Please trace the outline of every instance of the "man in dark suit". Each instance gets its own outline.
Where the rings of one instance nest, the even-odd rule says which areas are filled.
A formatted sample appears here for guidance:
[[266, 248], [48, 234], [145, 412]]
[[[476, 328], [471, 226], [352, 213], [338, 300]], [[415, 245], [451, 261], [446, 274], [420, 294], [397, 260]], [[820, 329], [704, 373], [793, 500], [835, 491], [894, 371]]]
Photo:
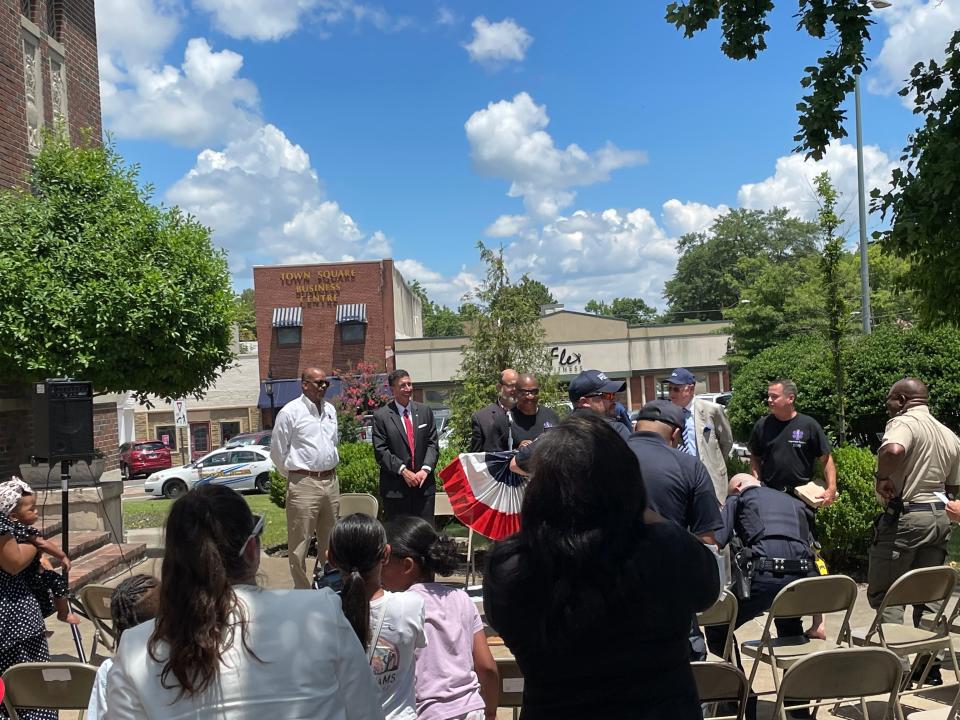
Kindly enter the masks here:
[[373, 444], [375, 456], [380, 469], [380, 493], [386, 521], [404, 515], [418, 516], [434, 524], [435, 496], [434, 468], [439, 454], [438, 437], [432, 410], [427, 406], [412, 400], [413, 383], [407, 371], [398, 369], [389, 374], [388, 380], [394, 399], [373, 414]]
[[500, 447], [494, 428], [498, 417], [503, 415], [514, 407], [518, 373], [514, 370], [509, 368], [502, 371], [497, 386], [498, 397], [497, 401], [475, 412], [471, 418], [471, 435], [469, 452], [481, 452], [504, 451], [506, 447]]

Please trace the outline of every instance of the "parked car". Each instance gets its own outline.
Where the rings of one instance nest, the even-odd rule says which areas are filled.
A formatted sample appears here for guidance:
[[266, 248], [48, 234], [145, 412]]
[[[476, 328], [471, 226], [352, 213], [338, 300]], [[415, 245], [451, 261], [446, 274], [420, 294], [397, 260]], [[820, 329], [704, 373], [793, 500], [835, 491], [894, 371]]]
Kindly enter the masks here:
[[238, 448], [220, 449], [203, 456], [195, 462], [155, 473], [145, 482], [144, 492], [155, 497], [178, 498], [198, 484], [222, 484], [237, 490], [256, 490], [262, 493], [269, 492], [270, 472], [274, 467], [269, 455], [269, 449], [249, 445]]
[[242, 433], [234, 436], [227, 441], [223, 447], [230, 448], [248, 446], [256, 446], [270, 448], [272, 430], [268, 429], [255, 432]]
[[159, 440], [142, 440], [124, 443], [119, 447], [121, 476], [125, 479], [131, 479], [139, 475], [149, 475], [154, 472], [172, 467], [170, 450]]
[[696, 394], [695, 398], [704, 399], [721, 405], [726, 408], [732, 397], [732, 392], [728, 391], [726, 392]]

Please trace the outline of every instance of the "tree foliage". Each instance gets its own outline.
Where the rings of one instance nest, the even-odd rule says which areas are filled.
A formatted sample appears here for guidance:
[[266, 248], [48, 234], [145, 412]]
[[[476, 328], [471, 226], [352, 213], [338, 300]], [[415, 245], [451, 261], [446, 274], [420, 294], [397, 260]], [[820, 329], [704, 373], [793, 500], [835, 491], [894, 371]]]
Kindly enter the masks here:
[[257, 335], [255, 309], [255, 292], [253, 288], [247, 288], [236, 296], [237, 308], [237, 321], [239, 325], [240, 337], [241, 341], [252, 341], [257, 339]]
[[[806, 68], [800, 85], [808, 92], [797, 105], [799, 116], [799, 129], [794, 139], [798, 144], [796, 150], [820, 160], [830, 140], [846, 137], [846, 114], [841, 108], [845, 96], [854, 89], [855, 75], [865, 70], [864, 45], [870, 38], [869, 29], [873, 23], [868, 3], [863, 0], [799, 0], [798, 23], [797, 28], [818, 39], [828, 38], [834, 44], [817, 61]], [[734, 0], [689, 0], [685, 2], [672, 2], [667, 6], [666, 19], [688, 37], [707, 28], [712, 21], [720, 18], [722, 36], [721, 51], [733, 60], [756, 59], [759, 53], [766, 50], [766, 33], [771, 29], [767, 19], [775, 6], [772, 0], [747, 3]]]
[[117, 392], [133, 389], [140, 399], [152, 394], [162, 397], [200, 396], [231, 363], [230, 329], [237, 313], [224, 254], [212, 248], [209, 230], [174, 207], [167, 209], [151, 204], [151, 188], [139, 186], [137, 166], [126, 166], [112, 147], [89, 144], [74, 149], [65, 138], [49, 134], [28, 176], [30, 189], [7, 189], [0, 194], [0, 376], [8, 381], [31, 381], [45, 377], [68, 376], [90, 380], [98, 390]]
[[904, 166], [893, 170], [891, 190], [883, 195], [878, 189], [872, 192], [874, 210], [878, 208], [891, 223], [891, 229], [875, 233], [885, 250], [910, 261], [910, 269], [905, 282], [920, 293], [920, 318], [929, 323], [945, 322], [957, 324], [960, 313], [960, 297], [956, 290], [960, 282], [960, 188], [960, 31], [956, 31], [947, 48], [945, 61], [941, 64], [931, 60], [926, 65], [919, 63], [912, 69], [910, 81], [900, 94], [904, 96], [915, 94], [915, 114], [922, 118], [922, 126], [911, 135], [900, 159]]
[[470, 418], [473, 412], [492, 401], [496, 394], [495, 387], [502, 370], [511, 367], [520, 372], [529, 372], [538, 376], [541, 389], [541, 402], [549, 402], [557, 390], [552, 374], [551, 356], [544, 344], [544, 331], [540, 323], [540, 308], [542, 293], [537, 286], [541, 284], [524, 277], [517, 283], [511, 283], [504, 261], [502, 247], [496, 252], [478, 241], [481, 259], [486, 265], [485, 279], [472, 293], [470, 300], [475, 309], [469, 324], [469, 344], [465, 347], [458, 377], [461, 387], [451, 398], [452, 445], [462, 447], [466, 445], [470, 431]]
[[838, 439], [841, 444], [846, 443], [846, 429], [844, 405], [844, 371], [842, 363], [844, 339], [849, 323], [847, 305], [844, 299], [840, 266], [843, 255], [843, 239], [834, 233], [841, 222], [835, 211], [838, 195], [831, 183], [828, 173], [822, 173], [815, 178], [815, 186], [821, 203], [818, 219], [824, 238], [824, 247], [820, 260], [820, 267], [823, 278], [823, 298], [827, 324], [825, 333], [830, 351], [834, 394], [834, 410], [833, 417]]
[[341, 391], [337, 399], [337, 411], [340, 434], [342, 442], [355, 442], [359, 440], [359, 432], [363, 422], [363, 417], [388, 403], [391, 398], [384, 374], [372, 364], [360, 361], [355, 367], [348, 368], [344, 371], [337, 370], [333, 373], [341, 379]]
[[463, 335], [463, 324], [459, 313], [430, 299], [424, 287], [418, 280], [414, 280], [410, 286], [411, 290], [420, 298], [422, 307], [423, 333], [425, 337], [457, 337]]
[[585, 312], [621, 319], [631, 325], [650, 324], [656, 322], [657, 318], [655, 308], [651, 307], [641, 298], [616, 297], [609, 303], [592, 299], [585, 304]]

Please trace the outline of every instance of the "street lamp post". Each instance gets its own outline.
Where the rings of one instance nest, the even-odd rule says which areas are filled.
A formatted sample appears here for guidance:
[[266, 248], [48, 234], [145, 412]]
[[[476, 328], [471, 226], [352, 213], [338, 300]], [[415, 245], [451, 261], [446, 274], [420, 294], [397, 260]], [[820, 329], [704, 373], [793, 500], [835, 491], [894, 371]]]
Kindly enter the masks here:
[[269, 371], [267, 380], [264, 381], [264, 391], [268, 396], [270, 401], [271, 419], [271, 428], [275, 425], [276, 413], [275, 409], [274, 390], [273, 378], [272, 371]]

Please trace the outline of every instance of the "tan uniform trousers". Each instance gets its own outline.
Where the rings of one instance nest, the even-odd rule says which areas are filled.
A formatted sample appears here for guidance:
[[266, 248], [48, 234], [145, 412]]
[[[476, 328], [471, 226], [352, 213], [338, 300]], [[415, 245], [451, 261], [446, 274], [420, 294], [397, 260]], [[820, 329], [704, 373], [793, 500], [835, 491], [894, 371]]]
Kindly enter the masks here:
[[290, 471], [287, 484], [286, 511], [289, 567], [296, 589], [306, 589], [311, 587], [313, 581], [306, 571], [306, 560], [312, 536], [316, 535], [318, 559], [323, 564], [330, 534], [339, 513], [339, 482], [335, 473], [325, 478], [318, 478]]

